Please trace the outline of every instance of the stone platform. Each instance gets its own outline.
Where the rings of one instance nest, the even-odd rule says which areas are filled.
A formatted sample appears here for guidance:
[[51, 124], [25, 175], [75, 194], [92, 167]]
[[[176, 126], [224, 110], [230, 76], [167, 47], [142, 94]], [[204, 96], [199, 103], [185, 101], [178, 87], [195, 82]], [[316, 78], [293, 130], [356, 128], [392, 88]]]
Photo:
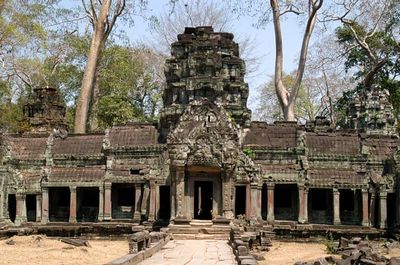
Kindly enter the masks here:
[[237, 264], [231, 248], [225, 240], [175, 240], [171, 241], [158, 252], [151, 257], [138, 264], [145, 265], [161, 264], [166, 265], [181, 265], [185, 264], [190, 265], [200, 265], [204, 264], [211, 265], [226, 265]]

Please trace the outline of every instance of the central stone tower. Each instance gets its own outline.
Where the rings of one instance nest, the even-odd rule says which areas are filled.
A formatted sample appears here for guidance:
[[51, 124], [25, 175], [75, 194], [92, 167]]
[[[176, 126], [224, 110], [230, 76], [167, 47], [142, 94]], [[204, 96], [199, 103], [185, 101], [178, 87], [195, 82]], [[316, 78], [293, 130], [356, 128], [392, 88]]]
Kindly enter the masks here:
[[185, 28], [184, 34], [178, 34], [178, 41], [172, 44], [171, 57], [166, 60], [165, 77], [166, 75], [166, 87], [163, 94], [163, 103], [164, 107], [161, 111], [160, 116], [160, 133], [161, 141], [165, 141], [167, 135], [176, 125], [187, 106], [194, 100], [207, 100], [211, 103], [224, 108], [230, 115], [235, 123], [241, 127], [247, 127], [250, 125], [251, 111], [247, 108], [248, 86], [244, 81], [245, 67], [244, 61], [239, 57], [239, 49], [238, 44], [233, 41], [233, 34], [229, 33], [214, 32], [212, 27], [197, 27], [195, 28]]

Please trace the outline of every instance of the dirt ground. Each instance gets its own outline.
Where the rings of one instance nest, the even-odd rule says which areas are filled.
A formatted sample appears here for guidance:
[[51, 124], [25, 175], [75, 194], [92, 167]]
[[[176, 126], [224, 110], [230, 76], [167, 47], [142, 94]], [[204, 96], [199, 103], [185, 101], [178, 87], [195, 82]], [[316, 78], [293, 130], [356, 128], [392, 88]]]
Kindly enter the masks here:
[[[0, 240], [0, 264], [3, 265], [23, 264], [38, 265], [73, 265], [104, 264], [121, 256], [128, 254], [128, 244], [126, 240], [111, 241], [105, 240], [89, 240], [91, 247], [75, 247], [61, 242], [56, 239], [41, 235], [37, 236], [15, 236], [11, 238], [15, 243], [15, 245], [10, 245], [6, 244], [6, 240]], [[42, 239], [38, 240], [39, 236]]]
[[[258, 263], [261, 265], [291, 265], [298, 261], [309, 261], [328, 256], [332, 256], [326, 253], [326, 246], [321, 243], [302, 243], [273, 241], [273, 245], [270, 249], [270, 251], [265, 254], [265, 260]], [[388, 250], [387, 254], [383, 254], [388, 258], [395, 257], [400, 257], [400, 248], [394, 248]]]
[[303, 243], [287, 242], [273, 241], [269, 252], [266, 253], [264, 261], [260, 261], [259, 264], [264, 265], [291, 265], [298, 261], [305, 261], [314, 260], [322, 257], [329, 256], [326, 253], [326, 246], [321, 243]]

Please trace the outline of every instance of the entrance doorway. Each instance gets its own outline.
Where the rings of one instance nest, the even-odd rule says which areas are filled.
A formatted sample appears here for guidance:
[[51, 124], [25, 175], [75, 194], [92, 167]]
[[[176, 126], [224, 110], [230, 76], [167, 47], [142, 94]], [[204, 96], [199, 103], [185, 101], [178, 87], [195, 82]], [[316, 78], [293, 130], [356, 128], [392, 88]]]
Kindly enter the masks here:
[[38, 195], [32, 194], [27, 194], [26, 197], [26, 202], [27, 220], [29, 222], [35, 222], [36, 220], [36, 196]]
[[195, 186], [194, 209], [194, 218], [196, 219], [207, 220], [211, 220], [212, 218], [213, 202], [213, 182], [209, 181], [195, 181], [194, 186]]
[[15, 194], [9, 194], [8, 197], [8, 211], [9, 217], [11, 221], [11, 222], [15, 222], [16, 216], [16, 198]]

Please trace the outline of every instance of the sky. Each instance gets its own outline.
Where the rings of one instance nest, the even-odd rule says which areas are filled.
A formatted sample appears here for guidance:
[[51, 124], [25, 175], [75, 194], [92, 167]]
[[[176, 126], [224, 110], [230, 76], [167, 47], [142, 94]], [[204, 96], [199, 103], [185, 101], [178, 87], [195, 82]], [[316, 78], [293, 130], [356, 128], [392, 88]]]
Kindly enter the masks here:
[[[232, 14], [235, 18], [233, 21], [234, 34], [238, 35], [247, 36], [255, 40], [255, 53], [260, 59], [261, 64], [258, 73], [254, 76], [245, 80], [249, 83], [250, 93], [248, 103], [248, 107], [254, 111], [256, 106], [258, 87], [269, 81], [274, 72], [275, 56], [275, 47], [274, 32], [272, 23], [267, 24], [264, 28], [257, 28], [252, 25], [256, 23], [256, 18], [242, 16], [238, 20], [236, 15]], [[284, 48], [284, 68], [285, 72], [290, 72], [296, 69], [296, 62], [301, 46], [302, 37], [304, 30], [304, 25], [299, 25], [295, 16], [289, 16], [287, 19], [282, 21], [283, 40]], [[143, 12], [142, 16], [135, 17], [135, 25], [132, 27], [125, 26], [124, 30], [127, 32], [129, 38], [133, 43], [138, 42], [146, 42], [147, 39], [152, 38], [148, 23], [143, 17], [147, 17], [152, 15], [156, 16], [166, 11], [170, 10], [169, 0], [149, 0], [147, 10]]]

